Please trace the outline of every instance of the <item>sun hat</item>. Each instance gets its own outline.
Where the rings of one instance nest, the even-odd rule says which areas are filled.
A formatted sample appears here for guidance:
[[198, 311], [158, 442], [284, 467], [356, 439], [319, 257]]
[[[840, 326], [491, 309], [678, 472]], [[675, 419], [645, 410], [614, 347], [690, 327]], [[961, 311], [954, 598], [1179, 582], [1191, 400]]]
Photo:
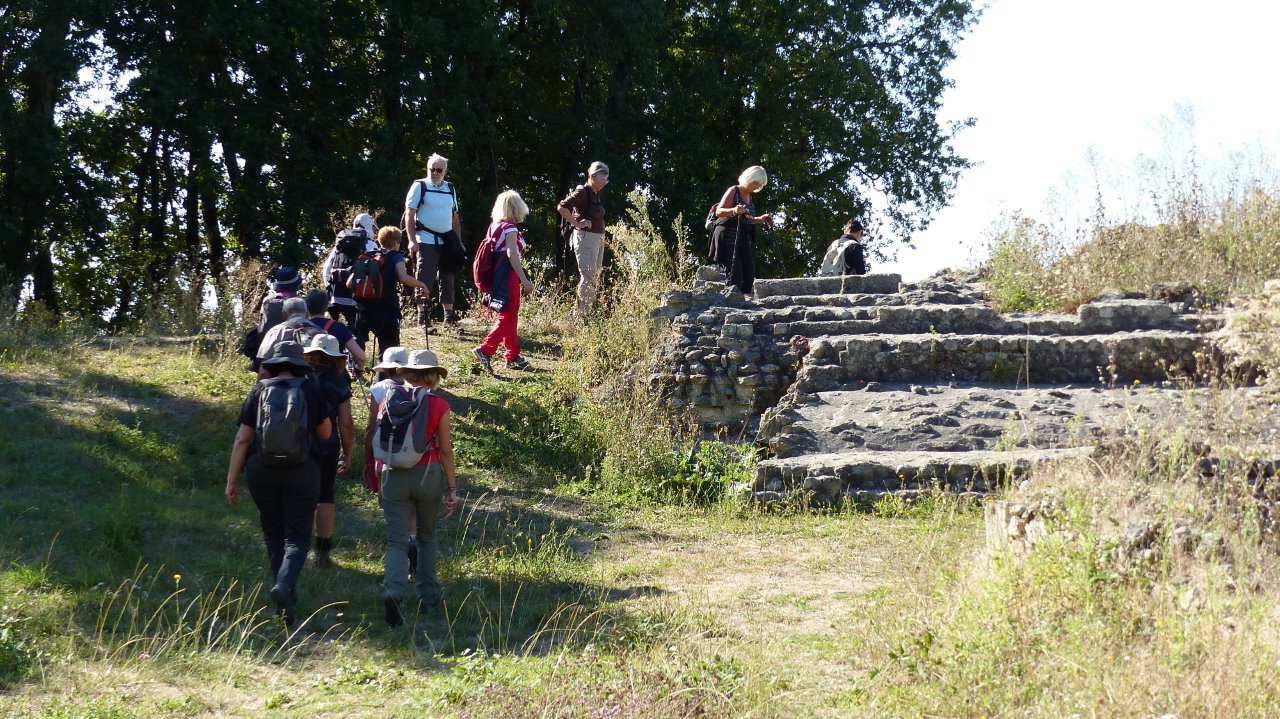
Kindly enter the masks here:
[[340, 348], [337, 338], [330, 334], [322, 333], [313, 336], [304, 350], [305, 354], [316, 352], [322, 352], [329, 356], [336, 357], [340, 357], [344, 356]]
[[408, 360], [409, 355], [407, 350], [404, 347], [398, 346], [387, 347], [384, 352], [380, 363], [374, 366], [374, 369], [398, 369], [403, 368]]
[[361, 213], [354, 218], [352, 225], [353, 229], [361, 229], [365, 231], [371, 239], [377, 236], [377, 227], [373, 217], [368, 213]]
[[305, 360], [302, 345], [292, 340], [284, 340], [274, 344], [270, 349], [267, 356], [260, 363], [264, 366], [271, 366], [287, 364], [305, 370], [310, 371], [310, 364]]
[[424, 349], [413, 351], [409, 356], [408, 361], [404, 364], [403, 368], [417, 370], [436, 369], [441, 371], [443, 377], [447, 377], [448, 373], [448, 369], [440, 365], [438, 360], [438, 356], [431, 350]]
[[273, 275], [272, 290], [276, 292], [296, 292], [300, 287], [302, 283], [302, 279], [296, 268], [289, 266], [282, 266], [277, 269]]

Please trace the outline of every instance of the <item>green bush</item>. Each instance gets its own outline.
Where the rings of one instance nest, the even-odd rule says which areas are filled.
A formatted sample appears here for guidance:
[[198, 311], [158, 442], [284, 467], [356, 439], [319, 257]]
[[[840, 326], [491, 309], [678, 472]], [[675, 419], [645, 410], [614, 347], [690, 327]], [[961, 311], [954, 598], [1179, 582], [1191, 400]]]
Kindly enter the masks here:
[[724, 497], [729, 489], [736, 484], [750, 484], [754, 479], [759, 452], [754, 446], [746, 444], [735, 444], [719, 441], [702, 441], [694, 444], [692, 449], [681, 458], [673, 473], [659, 480], [655, 487], [655, 496], [680, 503], [701, 504], [715, 503]]

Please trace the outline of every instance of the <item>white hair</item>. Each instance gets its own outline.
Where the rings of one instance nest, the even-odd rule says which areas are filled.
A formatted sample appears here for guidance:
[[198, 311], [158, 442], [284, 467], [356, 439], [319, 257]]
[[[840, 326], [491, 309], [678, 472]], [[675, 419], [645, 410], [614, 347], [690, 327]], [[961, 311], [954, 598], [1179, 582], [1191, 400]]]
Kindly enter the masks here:
[[433, 153], [427, 160], [427, 166], [430, 167], [434, 163], [438, 161], [442, 163], [447, 170], [448, 164], [448, 159], [442, 156], [437, 153]]
[[741, 173], [738, 179], [738, 184], [744, 187], [757, 182], [762, 187], [766, 185], [768, 181], [766, 169], [759, 165], [749, 167]]

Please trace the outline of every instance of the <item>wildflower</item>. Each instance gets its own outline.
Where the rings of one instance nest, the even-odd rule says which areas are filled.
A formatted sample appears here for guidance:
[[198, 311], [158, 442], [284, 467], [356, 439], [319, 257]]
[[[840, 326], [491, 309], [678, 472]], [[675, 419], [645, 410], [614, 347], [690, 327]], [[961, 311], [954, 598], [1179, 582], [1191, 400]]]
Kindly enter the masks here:
[[174, 573], [173, 577], [173, 581], [174, 579], [175, 586], [179, 585], [181, 581], [181, 574]]

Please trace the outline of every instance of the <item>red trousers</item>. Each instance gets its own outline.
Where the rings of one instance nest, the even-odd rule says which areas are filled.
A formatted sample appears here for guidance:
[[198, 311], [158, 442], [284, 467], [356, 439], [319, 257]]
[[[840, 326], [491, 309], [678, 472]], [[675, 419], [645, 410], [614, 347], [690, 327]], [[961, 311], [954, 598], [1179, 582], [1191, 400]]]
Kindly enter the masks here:
[[509, 300], [503, 310], [498, 313], [498, 321], [479, 348], [485, 356], [494, 357], [500, 344], [505, 347], [504, 359], [509, 362], [519, 357], [519, 343], [517, 335], [518, 315], [521, 299], [521, 285], [517, 273], [511, 271], [508, 275]]

